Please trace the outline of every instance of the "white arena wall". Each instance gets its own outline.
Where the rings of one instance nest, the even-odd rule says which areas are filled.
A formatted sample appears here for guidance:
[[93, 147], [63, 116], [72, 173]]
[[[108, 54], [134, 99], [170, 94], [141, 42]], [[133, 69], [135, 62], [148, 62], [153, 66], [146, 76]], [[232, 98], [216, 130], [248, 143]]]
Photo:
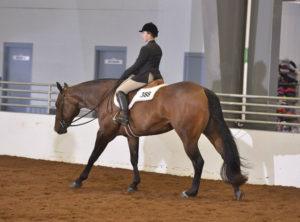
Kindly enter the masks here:
[[[31, 158], [84, 164], [86, 163], [92, 151], [98, 127], [97, 120], [91, 123], [86, 125], [69, 129], [67, 134], [61, 135], [56, 134], [53, 129], [55, 116], [48, 115], [28, 114], [20, 113], [0, 112], [0, 125], [1, 140], [0, 155], [5, 155], [25, 157]], [[241, 156], [246, 159], [246, 163], [250, 167], [247, 171], [249, 175], [249, 184], [257, 184], [278, 185], [300, 187], [300, 135], [291, 133], [274, 132], [253, 130], [231, 129], [237, 143]], [[175, 132], [171, 132], [156, 136], [141, 137], [140, 142], [140, 149], [139, 170], [154, 172], [186, 176], [192, 176], [193, 172], [192, 165], [185, 153], [181, 142]], [[120, 136], [111, 142], [95, 164], [97, 165], [131, 169], [129, 150], [125, 137]], [[221, 158], [206, 138], [202, 136], [199, 142], [199, 147], [205, 161], [203, 174], [203, 178], [210, 179], [220, 179], [219, 173], [222, 162]]]

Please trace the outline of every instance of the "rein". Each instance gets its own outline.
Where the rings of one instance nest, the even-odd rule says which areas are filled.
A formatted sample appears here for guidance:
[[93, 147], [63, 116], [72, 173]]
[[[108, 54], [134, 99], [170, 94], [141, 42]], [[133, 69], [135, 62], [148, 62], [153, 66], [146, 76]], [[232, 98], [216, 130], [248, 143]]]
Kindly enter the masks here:
[[72, 126], [72, 123], [76, 122], [81, 119], [85, 117], [91, 113], [91, 112], [95, 111], [97, 107], [101, 104], [103, 100], [102, 100], [91, 110], [87, 113], [80, 117], [72, 121], [68, 127], [67, 125], [67, 121], [64, 119], [63, 114], [64, 99], [65, 95], [66, 94], [62, 93], [62, 103], [60, 107], [60, 114], [61, 118], [60, 120], [60, 124], [62, 127], [63, 128], [78, 126], [84, 125], [91, 122], [95, 120], [97, 118], [93, 118], [93, 119], [83, 123], [77, 124], [73, 124]]
[[[64, 100], [65, 95], [62, 91], [62, 103], [60, 107], [60, 116], [61, 114], [60, 124], [62, 127], [63, 128], [71, 127], [80, 126], [87, 124], [93, 121], [99, 117], [92, 117], [94, 118], [86, 122], [78, 124], [72, 124], [74, 123], [85, 117], [97, 109], [108, 96], [110, 96], [107, 105], [107, 111], [111, 102], [112, 104], [112, 97], [113, 93], [122, 82], [122, 80], [118, 80], [112, 89], [111, 89], [107, 92], [105, 94], [95, 107], [85, 114], [72, 121], [68, 126], [66, 121], [63, 116], [63, 112]], [[112, 113], [112, 105], [111, 103], [111, 108], [109, 113]]]

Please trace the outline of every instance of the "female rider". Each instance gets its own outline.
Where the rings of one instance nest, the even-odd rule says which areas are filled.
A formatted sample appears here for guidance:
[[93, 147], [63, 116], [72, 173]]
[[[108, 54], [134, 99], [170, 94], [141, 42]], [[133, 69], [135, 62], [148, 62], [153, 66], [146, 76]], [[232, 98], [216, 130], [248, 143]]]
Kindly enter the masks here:
[[116, 90], [116, 94], [118, 101], [120, 105], [120, 114], [116, 117], [116, 121], [124, 125], [128, 125], [129, 122], [128, 117], [129, 113], [128, 108], [128, 101], [127, 96], [129, 92], [142, 87], [153, 81], [157, 79], [162, 79], [162, 77], [159, 70], [159, 66], [162, 55], [162, 51], [159, 45], [154, 41], [158, 34], [158, 30], [156, 26], [152, 23], [146, 23], [143, 27], [139, 32], [142, 32], [142, 38], [147, 44], [141, 48], [139, 55], [136, 61], [132, 66], [125, 70], [120, 79], [124, 80], [120, 86]]

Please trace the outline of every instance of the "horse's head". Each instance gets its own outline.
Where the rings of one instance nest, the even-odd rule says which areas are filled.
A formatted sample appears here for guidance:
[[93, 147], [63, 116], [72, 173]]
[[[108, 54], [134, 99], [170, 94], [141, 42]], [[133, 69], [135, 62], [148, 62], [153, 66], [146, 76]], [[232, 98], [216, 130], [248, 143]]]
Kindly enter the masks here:
[[56, 117], [54, 129], [58, 134], [63, 134], [67, 132], [67, 128], [71, 125], [73, 119], [79, 114], [80, 110], [76, 101], [75, 98], [72, 97], [70, 93], [70, 89], [66, 83], [65, 83], [63, 88], [57, 81], [57, 88], [58, 88], [60, 92], [58, 96], [55, 104], [56, 108]]

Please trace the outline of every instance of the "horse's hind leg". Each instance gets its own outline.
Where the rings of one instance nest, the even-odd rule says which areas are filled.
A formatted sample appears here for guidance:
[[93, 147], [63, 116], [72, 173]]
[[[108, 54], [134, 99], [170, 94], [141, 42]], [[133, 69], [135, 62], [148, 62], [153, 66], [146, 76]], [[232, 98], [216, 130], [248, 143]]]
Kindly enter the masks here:
[[131, 163], [133, 167], [134, 173], [134, 178], [133, 183], [129, 186], [127, 191], [135, 191], [137, 190], [137, 186], [140, 182], [140, 178], [138, 168], [138, 161], [139, 143], [139, 138], [136, 138], [128, 137], [128, 142], [130, 151]]
[[79, 177], [72, 183], [71, 187], [78, 188], [82, 186], [82, 181], [86, 180], [87, 179], [91, 169], [96, 160], [97, 160], [106, 147], [109, 142], [114, 138], [114, 136], [108, 135], [104, 135], [104, 134], [100, 129], [97, 134], [97, 136], [95, 144], [94, 149], [88, 161], [88, 163], [83, 171]]
[[173, 121], [172, 125], [178, 135], [183, 143], [184, 147], [186, 153], [190, 159], [193, 165], [194, 171], [194, 176], [192, 186], [190, 189], [184, 192], [180, 195], [182, 198], [196, 196], [198, 192], [199, 187], [203, 168], [204, 164], [204, 161], [200, 153], [198, 146], [198, 141], [203, 130], [204, 126], [206, 126], [205, 120], [207, 120], [205, 112], [204, 114], [199, 116], [188, 115], [183, 119], [173, 118], [178, 121]]
[[180, 196], [183, 198], [197, 195], [200, 183], [201, 176], [203, 168], [204, 162], [204, 161], [200, 153], [197, 143], [192, 145], [187, 144], [183, 144], [185, 145], [185, 150], [187, 154], [191, 160], [193, 165], [194, 171], [194, 176], [192, 186], [190, 189], [182, 193]]

